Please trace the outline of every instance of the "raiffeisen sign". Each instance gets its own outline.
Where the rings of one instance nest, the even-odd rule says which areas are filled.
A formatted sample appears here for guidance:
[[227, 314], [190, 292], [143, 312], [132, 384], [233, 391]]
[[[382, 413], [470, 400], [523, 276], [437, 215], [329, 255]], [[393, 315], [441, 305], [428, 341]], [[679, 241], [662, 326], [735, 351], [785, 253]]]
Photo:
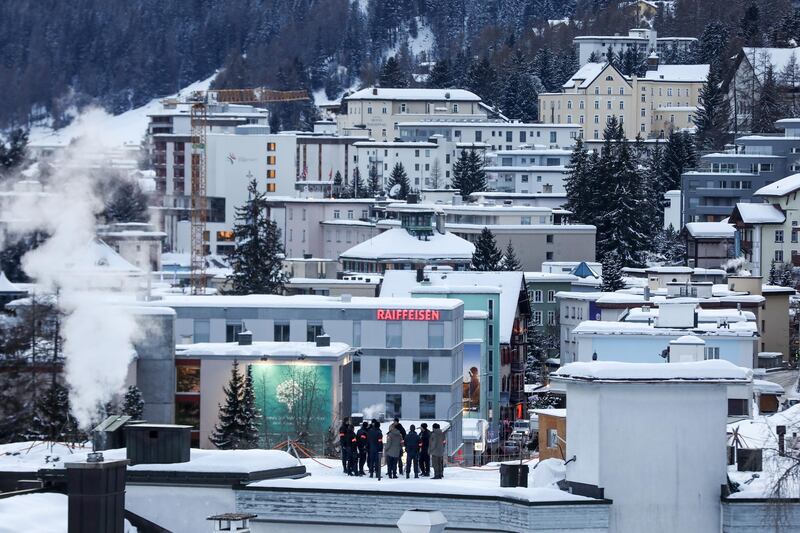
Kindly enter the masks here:
[[436, 321], [440, 320], [440, 310], [422, 309], [378, 309], [376, 312], [376, 316], [377, 320], [415, 321]]

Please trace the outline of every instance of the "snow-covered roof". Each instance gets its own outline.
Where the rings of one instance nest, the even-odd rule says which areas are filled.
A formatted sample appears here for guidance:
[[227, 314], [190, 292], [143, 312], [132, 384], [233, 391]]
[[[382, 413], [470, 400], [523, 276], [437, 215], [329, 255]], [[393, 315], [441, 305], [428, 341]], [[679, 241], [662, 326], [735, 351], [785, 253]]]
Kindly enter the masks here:
[[640, 382], [660, 382], [669, 381], [692, 382], [751, 382], [753, 374], [752, 370], [737, 366], [727, 360], [708, 360], [704, 361], [679, 363], [647, 363], [601, 362], [597, 361], [568, 363], [551, 375], [551, 379], [565, 381]]
[[407, 100], [430, 101], [465, 101], [478, 102], [481, 100], [479, 96], [469, 91], [462, 89], [442, 89], [420, 88], [380, 88], [368, 87], [355, 92], [348, 96], [344, 97], [344, 101], [353, 100]]
[[509, 343], [523, 281], [523, 272], [443, 271], [426, 270], [425, 276], [428, 280], [429, 285], [422, 285], [416, 281], [416, 271], [388, 270], [385, 274], [383, 284], [381, 288], [381, 297], [406, 297], [414, 293], [427, 294], [438, 291], [465, 292], [476, 288], [482, 292], [490, 290], [500, 292], [499, 338], [501, 343]]
[[705, 341], [696, 336], [692, 335], [685, 335], [674, 340], [670, 341], [670, 345], [674, 344], [691, 345], [706, 345]]
[[9, 280], [8, 279], [3, 271], [0, 271], [0, 293], [13, 293], [18, 294], [27, 292], [18, 287]]
[[340, 255], [340, 259], [390, 260], [390, 259], [439, 260], [455, 259], [460, 260], [470, 260], [476, 247], [468, 241], [449, 232], [442, 234], [435, 231], [427, 240], [419, 239], [402, 228], [392, 228], [345, 251]]
[[[568, 81], [563, 84], [562, 88], [573, 88], [576, 86], [576, 82], [580, 81], [579, 89], [588, 87], [591, 83], [604, 69], [607, 65], [607, 63], [595, 63], [589, 62], [582, 66]], [[575, 39], [581, 39], [579, 37]]]
[[741, 203], [737, 203], [736, 207], [743, 222], [746, 223], [783, 223], [785, 220], [785, 215], [781, 210], [770, 204]]
[[701, 83], [706, 81], [709, 71], [709, 64], [700, 64], [686, 65], [682, 64], [680, 65], [659, 65], [657, 70], [648, 70], [644, 77], [645, 80], [654, 81], [686, 82], [696, 82]]
[[90, 241], [83, 249], [70, 255], [64, 265], [67, 271], [82, 274], [122, 274], [133, 275], [143, 273], [140, 269], [126, 260], [102, 240], [95, 238]]
[[[753, 384], [754, 390], [760, 393], [765, 394], [769, 394], [782, 395], [785, 393], [785, 389], [777, 383], [770, 381], [757, 379], [753, 379]], [[781, 355], [779, 352], [777, 355]]]
[[526, 282], [570, 282], [577, 281], [579, 278], [573, 274], [565, 273], [535, 272], [524, 272]]
[[719, 337], [754, 337], [758, 335], [756, 323], [748, 321], [729, 323], [723, 327], [711, 322], [699, 323], [695, 327], [687, 328], [667, 328], [639, 322], [596, 321], [590, 320], [579, 323], [573, 331], [573, 335], [600, 335], [619, 336], [626, 335], [679, 337], [689, 334], [702, 337], [710, 336]]
[[250, 345], [241, 345], [236, 342], [228, 343], [199, 343], [184, 345], [177, 345], [175, 355], [191, 357], [214, 356], [221, 356], [251, 358], [266, 357], [281, 359], [296, 359], [302, 355], [311, 359], [318, 358], [337, 358], [343, 356], [350, 348], [348, 344], [337, 342], [331, 342], [329, 346], [318, 346], [313, 342], [254, 342]]
[[462, 301], [455, 299], [427, 298], [398, 298], [358, 297], [354, 296], [349, 299], [335, 296], [307, 295], [297, 295], [289, 296], [262, 294], [244, 295], [220, 295], [196, 296], [185, 294], [165, 294], [163, 299], [153, 302], [159, 306], [180, 307], [213, 307], [230, 308], [234, 307], [265, 308], [301, 308], [370, 309], [386, 308], [391, 309], [429, 309], [452, 310], [462, 306]]
[[784, 196], [800, 189], [800, 173], [797, 173], [784, 178], [760, 188], [753, 194], [756, 196]]
[[733, 238], [735, 234], [735, 228], [730, 224], [723, 222], [691, 222], [686, 224], [685, 228], [692, 237], [699, 238]]

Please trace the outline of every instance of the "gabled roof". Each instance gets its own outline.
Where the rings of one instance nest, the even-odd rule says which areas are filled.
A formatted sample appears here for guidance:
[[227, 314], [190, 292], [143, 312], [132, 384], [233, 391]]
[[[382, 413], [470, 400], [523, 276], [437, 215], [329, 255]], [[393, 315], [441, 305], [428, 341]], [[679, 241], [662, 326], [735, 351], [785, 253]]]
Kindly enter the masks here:
[[583, 261], [575, 267], [571, 274], [578, 277], [583, 278], [591, 277], [596, 278], [600, 278], [599, 274], [592, 270], [585, 261]]
[[753, 194], [756, 196], [774, 196], [779, 197], [787, 195], [800, 189], [800, 173], [797, 173], [784, 178], [760, 188]]
[[4, 272], [0, 271], [0, 293], [8, 293], [21, 294], [26, 292], [15, 285], [7, 278]]
[[592, 84], [601, 74], [610, 68], [614, 70], [620, 77], [624, 81], [629, 84], [629, 79], [611, 64], [607, 63], [587, 63], [578, 70], [568, 81], [564, 83], [563, 88], [575, 88], [577, 82], [580, 82], [577, 88], [586, 88]]
[[749, 224], [769, 223], [779, 224], [785, 222], [785, 215], [781, 210], [770, 204], [737, 203], [731, 218], [731, 221], [740, 220], [744, 223]]
[[461, 260], [471, 260], [475, 248], [473, 244], [450, 232], [443, 234], [434, 231], [427, 241], [419, 239], [402, 228], [392, 228], [347, 250], [340, 255], [340, 259], [352, 259], [379, 260], [391, 259], [440, 260], [456, 259]]

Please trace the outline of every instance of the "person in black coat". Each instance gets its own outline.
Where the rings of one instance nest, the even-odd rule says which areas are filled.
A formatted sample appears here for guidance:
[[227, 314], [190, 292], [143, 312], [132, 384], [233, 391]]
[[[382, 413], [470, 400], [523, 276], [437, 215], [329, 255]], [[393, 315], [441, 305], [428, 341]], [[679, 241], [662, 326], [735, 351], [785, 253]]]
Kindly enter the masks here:
[[348, 452], [347, 455], [347, 474], [351, 476], [357, 475], [358, 447], [356, 434], [352, 425], [349, 425], [346, 433], [345, 434], [346, 444]]
[[406, 459], [406, 467], [405, 471], [407, 480], [409, 478], [411, 469], [413, 463], [414, 478], [419, 478], [419, 450], [421, 443], [420, 437], [416, 432], [413, 423], [410, 427], [408, 432], [405, 437]]
[[419, 436], [420, 442], [419, 446], [420, 450], [419, 459], [419, 463], [422, 477], [426, 477], [430, 476], [430, 466], [429, 445], [430, 435], [431, 433], [428, 429], [427, 423], [422, 422]]
[[349, 419], [345, 418], [339, 428], [339, 439], [341, 458], [343, 472], [348, 474], [349, 449], [350, 449], [346, 434], [350, 426]]
[[374, 476], [381, 480], [381, 454], [383, 450], [383, 435], [378, 421], [373, 418], [371, 426], [367, 433], [368, 459], [368, 465], [371, 479]]
[[[401, 444], [404, 440], [406, 435], [406, 431], [400, 422], [398, 417], [394, 417], [393, 421], [401, 436]], [[398, 459], [398, 468], [401, 473], [403, 472], [402, 452]]]
[[361, 423], [361, 427], [356, 434], [358, 455], [358, 465], [357, 476], [365, 476], [364, 467], [367, 460], [368, 449], [367, 440], [367, 435], [369, 427], [369, 423], [365, 421]]

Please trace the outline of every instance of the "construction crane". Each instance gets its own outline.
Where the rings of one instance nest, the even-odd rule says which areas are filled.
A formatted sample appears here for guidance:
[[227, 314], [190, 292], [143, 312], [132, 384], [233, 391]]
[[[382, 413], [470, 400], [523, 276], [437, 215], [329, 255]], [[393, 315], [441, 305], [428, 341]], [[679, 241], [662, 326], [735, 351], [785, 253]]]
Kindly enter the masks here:
[[204, 294], [207, 282], [205, 260], [205, 239], [207, 216], [207, 155], [206, 148], [208, 124], [208, 106], [216, 104], [247, 104], [251, 105], [286, 102], [302, 101], [310, 99], [306, 90], [279, 91], [261, 88], [251, 89], [228, 89], [191, 92], [185, 102], [190, 104], [191, 136], [192, 151], [191, 156], [191, 247], [190, 278], [192, 294]]

